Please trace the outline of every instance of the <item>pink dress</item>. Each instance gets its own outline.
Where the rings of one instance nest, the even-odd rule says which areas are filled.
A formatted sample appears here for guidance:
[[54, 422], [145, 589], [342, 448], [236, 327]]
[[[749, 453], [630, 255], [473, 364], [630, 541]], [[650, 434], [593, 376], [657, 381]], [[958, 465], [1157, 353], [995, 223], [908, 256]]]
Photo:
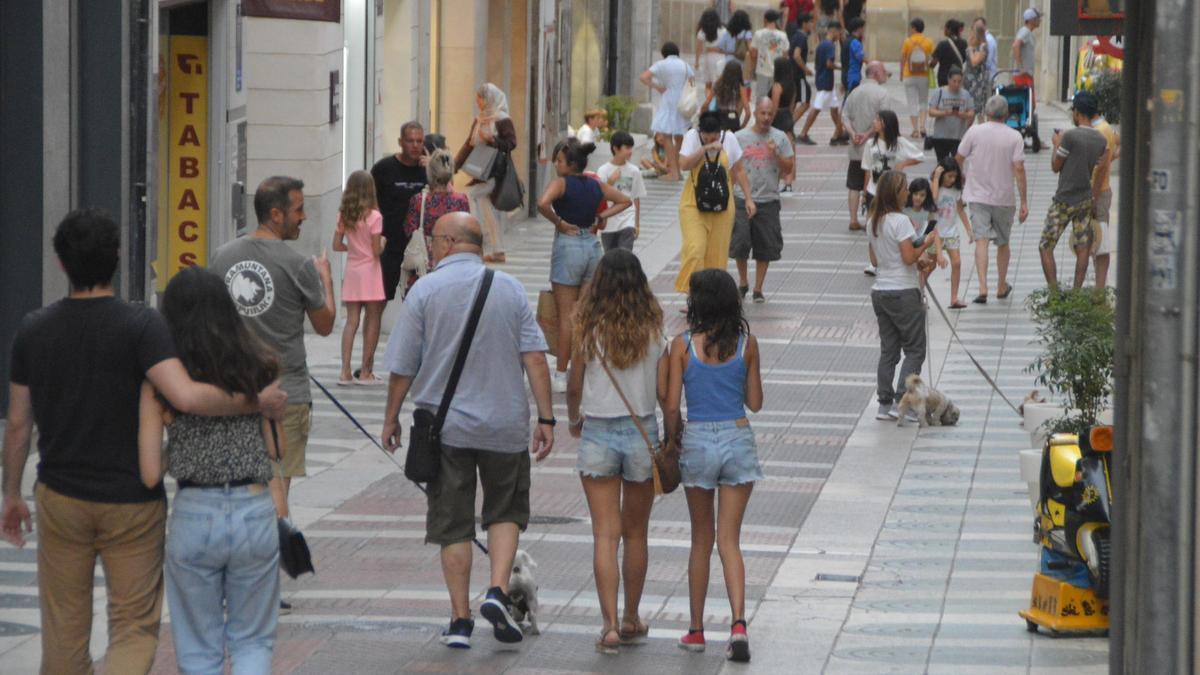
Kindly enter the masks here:
[[[374, 252], [372, 244], [373, 235], [383, 235], [383, 220], [379, 211], [373, 209], [365, 217], [361, 218], [353, 229], [345, 229], [345, 239], [348, 251], [342, 286], [342, 301], [363, 302], [384, 301], [385, 297], [380, 259]], [[339, 216], [338, 228], [344, 227]]]

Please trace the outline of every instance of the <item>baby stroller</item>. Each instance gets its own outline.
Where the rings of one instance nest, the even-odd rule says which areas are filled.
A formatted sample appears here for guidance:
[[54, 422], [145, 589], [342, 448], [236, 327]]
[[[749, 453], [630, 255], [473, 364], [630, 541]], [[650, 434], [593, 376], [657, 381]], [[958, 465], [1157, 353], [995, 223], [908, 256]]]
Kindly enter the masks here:
[[[1006, 99], [1009, 105], [1009, 115], [1006, 122], [1010, 127], [1021, 133], [1023, 137], [1031, 139], [1031, 150], [1035, 153], [1040, 152], [1042, 145], [1038, 132], [1038, 118], [1036, 110], [1036, 102], [1031, 87], [1013, 84], [1011, 79], [1019, 72], [1015, 70], [1003, 70], [997, 72], [993, 77], [993, 83], [996, 93]], [[1010, 83], [1006, 85], [997, 85], [997, 79], [1002, 75], [1007, 75]]]

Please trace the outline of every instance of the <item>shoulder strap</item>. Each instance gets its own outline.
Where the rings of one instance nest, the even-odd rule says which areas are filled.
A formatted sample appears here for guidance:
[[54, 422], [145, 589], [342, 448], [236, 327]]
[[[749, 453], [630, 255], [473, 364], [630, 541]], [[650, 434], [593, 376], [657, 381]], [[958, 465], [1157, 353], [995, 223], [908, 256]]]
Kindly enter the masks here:
[[484, 273], [471, 310], [458, 351], [433, 427], [434, 434], [439, 434], [444, 424], [448, 411], [469, 352], [482, 310], [490, 289], [494, 275], [494, 270], [486, 269]]
[[598, 359], [618, 395], [626, 407], [632, 418], [635, 425], [642, 436], [652, 459], [655, 453], [655, 444], [650, 438], [642, 424], [637, 414], [632, 407], [602, 355], [600, 355]]

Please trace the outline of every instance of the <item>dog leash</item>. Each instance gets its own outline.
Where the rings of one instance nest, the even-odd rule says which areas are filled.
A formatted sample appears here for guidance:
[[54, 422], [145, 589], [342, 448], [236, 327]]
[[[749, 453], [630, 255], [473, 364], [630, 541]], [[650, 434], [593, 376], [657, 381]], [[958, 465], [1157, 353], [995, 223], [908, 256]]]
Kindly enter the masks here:
[[[385, 449], [378, 439], [371, 434], [343, 404], [322, 384], [316, 378], [310, 374], [310, 379], [325, 395], [351, 422], [365, 436], [403, 473], [404, 467], [398, 462], [394, 456]], [[473, 543], [486, 555], [490, 554], [487, 548], [480, 542], [477, 537], [473, 537]], [[428, 490], [417, 482], [409, 481], [427, 495]]]
[[1021, 416], [1020, 412], [1000, 389], [992, 377], [983, 367], [966, 346], [961, 339], [949, 317], [946, 313], [931, 286], [927, 283], [926, 291], [950, 330], [955, 340], [993, 390], [999, 395], [1015, 414]]

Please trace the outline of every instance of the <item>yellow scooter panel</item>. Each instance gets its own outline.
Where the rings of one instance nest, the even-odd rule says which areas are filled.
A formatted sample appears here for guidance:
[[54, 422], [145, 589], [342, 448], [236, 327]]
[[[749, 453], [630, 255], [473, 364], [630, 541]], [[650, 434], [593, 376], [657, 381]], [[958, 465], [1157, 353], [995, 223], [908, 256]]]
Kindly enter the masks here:
[[1078, 444], [1078, 437], [1074, 434], [1056, 434], [1049, 440], [1049, 459], [1052, 477], [1056, 485], [1063, 488], [1069, 487], [1075, 484], [1077, 462], [1082, 458], [1082, 452]]

